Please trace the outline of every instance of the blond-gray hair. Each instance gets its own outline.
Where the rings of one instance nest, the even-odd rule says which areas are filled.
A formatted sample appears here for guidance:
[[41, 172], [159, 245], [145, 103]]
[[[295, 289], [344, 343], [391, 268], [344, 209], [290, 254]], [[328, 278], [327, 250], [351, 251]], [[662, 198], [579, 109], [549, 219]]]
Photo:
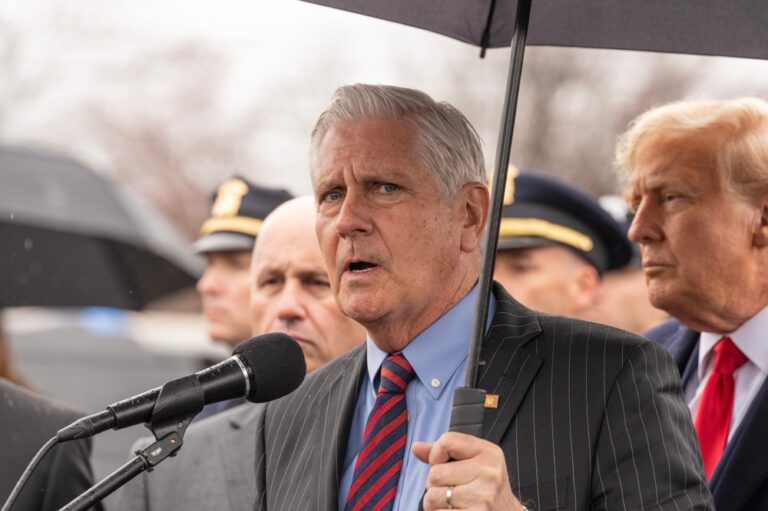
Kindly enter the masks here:
[[658, 151], [700, 152], [715, 167], [711, 169], [716, 172], [725, 186], [745, 198], [765, 197], [768, 192], [768, 101], [750, 96], [728, 100], [709, 100], [673, 102], [647, 111], [631, 122], [629, 128], [619, 139], [616, 152], [615, 166], [622, 177], [627, 178], [636, 166], [638, 154], [643, 150]]
[[440, 191], [447, 198], [452, 198], [463, 185], [470, 182], [487, 183], [481, 144], [478, 134], [462, 113], [446, 102], [437, 102], [424, 93], [413, 89], [381, 85], [356, 84], [338, 88], [328, 109], [321, 114], [312, 132], [310, 151], [310, 167], [314, 181], [317, 154], [325, 136], [335, 125], [351, 123], [359, 120], [396, 118], [404, 121], [414, 129], [416, 157], [431, 172]]

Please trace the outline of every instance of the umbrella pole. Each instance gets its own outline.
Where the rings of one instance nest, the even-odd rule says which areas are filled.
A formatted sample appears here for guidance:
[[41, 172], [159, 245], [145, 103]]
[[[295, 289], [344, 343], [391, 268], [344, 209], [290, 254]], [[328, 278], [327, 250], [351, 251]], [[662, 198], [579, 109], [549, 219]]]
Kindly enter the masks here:
[[528, 27], [532, 0], [518, 0], [513, 37], [511, 47], [510, 65], [496, 158], [496, 164], [491, 195], [491, 205], [486, 236], [486, 243], [479, 280], [479, 290], [473, 328], [473, 337], [469, 348], [465, 386], [456, 389], [453, 403], [450, 430], [474, 435], [481, 437], [485, 402], [485, 390], [476, 388], [481, 345], [485, 334], [485, 327], [491, 290], [505, 185], [510, 156]]

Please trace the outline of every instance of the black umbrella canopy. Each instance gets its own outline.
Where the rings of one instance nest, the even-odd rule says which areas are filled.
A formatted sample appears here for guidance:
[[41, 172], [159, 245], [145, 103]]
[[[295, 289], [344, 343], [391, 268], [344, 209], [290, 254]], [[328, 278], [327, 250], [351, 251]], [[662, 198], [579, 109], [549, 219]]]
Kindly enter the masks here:
[[193, 284], [202, 269], [202, 262], [194, 256], [189, 245], [157, 211], [137, 197], [115, 186], [74, 161], [61, 157], [0, 148], [0, 302], [0, 306], [82, 306], [97, 305], [138, 310], [157, 298]]
[[[768, 59], [768, 2], [763, 0], [533, 0], [526, 44], [651, 51]], [[329, 6], [432, 31], [478, 46], [490, 48], [510, 46], [515, 26], [518, 0], [305, 0], [314, 3]]]
[[470, 344], [465, 389], [457, 389], [450, 430], [481, 435], [484, 392], [476, 387], [481, 342], [484, 332], [500, 222], [500, 213], [512, 142], [525, 45], [540, 45], [651, 51], [739, 57], [768, 58], [768, 2], [764, 0], [697, 0], [690, 2], [671, 0], [497, 0], [304, 0], [424, 29], [485, 48], [511, 46], [510, 65], [498, 143], [487, 237], [479, 281], [480, 295], [476, 308], [472, 340]]

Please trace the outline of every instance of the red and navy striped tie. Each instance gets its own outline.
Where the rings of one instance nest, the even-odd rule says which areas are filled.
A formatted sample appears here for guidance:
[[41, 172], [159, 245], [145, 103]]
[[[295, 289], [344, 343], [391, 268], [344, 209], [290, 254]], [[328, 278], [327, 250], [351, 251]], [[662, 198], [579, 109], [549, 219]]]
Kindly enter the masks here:
[[406, 444], [408, 417], [405, 398], [405, 391], [414, 374], [413, 368], [400, 352], [388, 356], [382, 363], [379, 389], [375, 403], [371, 411], [364, 431], [362, 448], [357, 458], [351, 487], [347, 496], [345, 511], [367, 511], [392, 510], [403, 461]]

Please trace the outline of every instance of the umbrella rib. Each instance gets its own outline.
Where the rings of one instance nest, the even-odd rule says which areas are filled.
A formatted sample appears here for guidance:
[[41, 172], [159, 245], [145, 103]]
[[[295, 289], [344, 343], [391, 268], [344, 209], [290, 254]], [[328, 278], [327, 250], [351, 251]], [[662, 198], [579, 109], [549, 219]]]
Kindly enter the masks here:
[[480, 43], [481, 49], [480, 54], [480, 58], [485, 58], [486, 49], [488, 48], [490, 37], [490, 32], [495, 10], [496, 0], [491, 0], [487, 17], [486, 22], [481, 38]]

